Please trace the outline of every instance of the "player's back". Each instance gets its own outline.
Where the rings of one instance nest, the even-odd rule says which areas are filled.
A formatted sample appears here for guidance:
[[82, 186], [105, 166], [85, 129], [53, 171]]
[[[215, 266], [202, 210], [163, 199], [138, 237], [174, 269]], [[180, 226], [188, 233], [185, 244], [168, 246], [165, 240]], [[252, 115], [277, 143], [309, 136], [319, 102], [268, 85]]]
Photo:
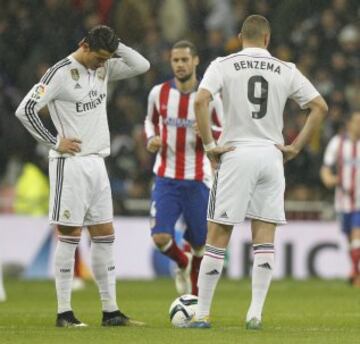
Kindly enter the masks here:
[[[209, 68], [214, 79], [218, 78], [217, 86], [222, 96], [224, 108], [223, 133], [220, 140], [220, 144], [241, 142], [248, 143], [254, 142], [275, 143], [283, 143], [283, 113], [286, 101], [295, 95], [295, 99], [301, 107], [305, 104], [302, 95], [298, 94], [297, 90], [305, 80], [312, 86], [309, 81], [299, 72], [294, 64], [282, 61], [272, 56], [266, 49], [256, 48], [247, 48], [237, 53], [216, 59]], [[306, 103], [311, 92], [310, 98], [317, 95], [317, 91], [312, 87], [307, 88]], [[208, 85], [212, 83], [212, 79], [210, 75], [208, 80], [204, 82], [204, 87], [209, 89]]]

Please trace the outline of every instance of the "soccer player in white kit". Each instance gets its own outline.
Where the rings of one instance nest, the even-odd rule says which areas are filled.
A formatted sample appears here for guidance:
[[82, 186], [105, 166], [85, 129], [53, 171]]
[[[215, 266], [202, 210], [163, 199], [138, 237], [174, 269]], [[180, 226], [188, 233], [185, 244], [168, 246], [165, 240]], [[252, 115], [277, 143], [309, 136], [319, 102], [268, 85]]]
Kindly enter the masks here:
[[[294, 64], [282, 61], [272, 56], [267, 49], [270, 38], [270, 26], [266, 18], [258, 15], [251, 15], [244, 21], [239, 37], [242, 42], [243, 50], [237, 53], [214, 60], [208, 68], [200, 85], [195, 102], [196, 116], [203, 143], [209, 159], [218, 162], [218, 168], [210, 196], [208, 211], [208, 233], [204, 257], [201, 264], [198, 283], [199, 289], [199, 301], [197, 311], [189, 327], [196, 328], [210, 328], [209, 316], [211, 304], [216, 285], [223, 269], [225, 251], [234, 225], [242, 222], [246, 217], [251, 219], [254, 259], [252, 273], [252, 299], [246, 318], [246, 328], [251, 329], [260, 329], [264, 302], [270, 285], [274, 262], [274, 240], [276, 225], [285, 223], [284, 204], [284, 191], [285, 187], [283, 162], [294, 158], [308, 141], [315, 129], [319, 127], [327, 111], [326, 103], [309, 81], [301, 74]], [[295, 100], [301, 108], [309, 110], [309, 115], [303, 128], [295, 140], [289, 145], [284, 146], [282, 133], [283, 127], [283, 109], [288, 98]], [[218, 147], [212, 138], [207, 113], [209, 101], [220, 91], [224, 107], [223, 129]]]
[[[103, 313], [102, 326], [114, 326], [127, 325], [135, 323], [120, 311], [117, 305], [114, 252], [113, 210], [110, 186], [104, 160], [110, 153], [110, 138], [107, 119], [106, 106], [108, 82], [132, 77], [146, 72], [149, 68], [149, 62], [137, 52], [120, 42], [114, 31], [105, 25], [92, 28], [80, 43], [77, 50], [51, 67], [25, 97], [16, 111], [16, 115], [35, 139], [49, 147], [50, 204], [49, 209], [49, 222], [57, 225], [60, 234], [55, 254], [55, 276], [58, 307], [56, 326], [63, 327], [86, 326], [74, 316], [71, 305], [71, 289], [74, 271], [74, 254], [80, 239], [82, 226], [87, 226], [92, 240], [91, 251], [91, 260], [92, 270], [99, 289]], [[51, 118], [57, 130], [57, 137], [53, 136], [44, 126], [37, 112], [46, 105], [48, 106]]]
[[324, 161], [321, 170], [321, 178], [326, 187], [331, 188], [335, 188], [335, 209], [338, 215], [341, 225], [341, 229], [347, 237], [350, 248], [350, 256], [352, 264], [352, 271], [350, 279], [353, 286], [360, 287], [360, 186], [360, 170], [359, 166], [360, 156], [360, 111], [356, 111], [352, 113], [347, 125], [347, 129], [345, 133], [336, 135], [331, 139], [326, 148], [324, 156]]

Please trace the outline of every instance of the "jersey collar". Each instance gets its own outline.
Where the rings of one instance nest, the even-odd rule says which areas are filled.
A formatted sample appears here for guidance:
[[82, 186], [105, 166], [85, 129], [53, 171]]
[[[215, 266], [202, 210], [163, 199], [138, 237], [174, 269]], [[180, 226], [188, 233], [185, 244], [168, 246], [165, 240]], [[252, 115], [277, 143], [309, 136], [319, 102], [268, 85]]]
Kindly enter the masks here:
[[256, 47], [248, 47], [250, 48], [246, 48], [240, 51], [240, 53], [248, 54], [253, 55], [270, 56], [272, 56], [271, 55], [267, 49], [260, 48]]
[[199, 83], [199, 82], [198, 80], [194, 88], [187, 92], [184, 92], [186, 93], [180, 91], [176, 86], [175, 78], [173, 78], [169, 81], [170, 83], [170, 87], [179, 91], [180, 93], [185, 94], [190, 94], [196, 91], [198, 87]]
[[92, 74], [96, 72], [95, 71], [91, 71], [93, 70], [87, 68], [75, 58], [74, 58], [71, 53], [68, 57], [71, 61], [77, 65], [82, 69], [88, 73]]

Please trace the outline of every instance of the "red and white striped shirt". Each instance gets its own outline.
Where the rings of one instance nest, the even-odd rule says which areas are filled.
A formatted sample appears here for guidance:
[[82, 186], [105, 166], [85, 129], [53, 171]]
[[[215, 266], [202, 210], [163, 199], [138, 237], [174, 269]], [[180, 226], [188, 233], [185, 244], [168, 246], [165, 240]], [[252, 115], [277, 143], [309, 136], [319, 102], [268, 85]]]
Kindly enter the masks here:
[[330, 167], [336, 167], [340, 182], [335, 191], [335, 209], [340, 212], [346, 212], [346, 213], [360, 210], [360, 140], [354, 142], [347, 135], [335, 135], [330, 141], [326, 149], [324, 157], [324, 165]]
[[[204, 152], [201, 139], [195, 132], [193, 126], [195, 122], [194, 99], [195, 101], [196, 89], [190, 93], [182, 93], [176, 88], [174, 79], [152, 87], [148, 100], [148, 106], [147, 115], [145, 121], [145, 132], [148, 139], [156, 135], [160, 135], [162, 142], [162, 146], [157, 155], [153, 170], [157, 176], [183, 180], [184, 179], [202, 181], [210, 187], [211, 181], [211, 165]], [[213, 132], [216, 139], [219, 135], [221, 130], [222, 108], [222, 103], [220, 97], [216, 97], [210, 104], [210, 113]]]

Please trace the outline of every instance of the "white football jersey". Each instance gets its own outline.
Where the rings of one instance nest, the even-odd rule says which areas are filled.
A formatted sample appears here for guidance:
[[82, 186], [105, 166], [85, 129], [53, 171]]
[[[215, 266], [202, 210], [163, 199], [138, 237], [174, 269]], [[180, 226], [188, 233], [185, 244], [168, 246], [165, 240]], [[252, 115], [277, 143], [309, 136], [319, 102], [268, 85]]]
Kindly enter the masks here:
[[305, 76], [303, 76], [293, 63], [284, 62], [272, 56], [267, 50], [259, 48], [246, 48], [239, 52], [214, 60], [208, 68], [199, 87], [207, 90], [214, 96], [220, 92], [224, 106], [223, 129], [220, 139], [220, 144], [235, 143], [245, 143], [258, 142], [283, 144], [283, 111], [288, 98], [295, 100], [302, 108], [320, 94], [318, 92]]
[[335, 168], [340, 180], [339, 184], [336, 188], [335, 193], [335, 209], [339, 212], [347, 212], [360, 211], [360, 141], [353, 142], [347, 135], [335, 135], [330, 141], [325, 151], [324, 158], [324, 165], [331, 168]]
[[[108, 81], [125, 79], [146, 72], [149, 67], [149, 62], [137, 52], [121, 43], [115, 53], [122, 58], [112, 58], [107, 61], [104, 66], [95, 70], [88, 69], [80, 63], [71, 55], [57, 63], [46, 72], [38, 84], [33, 87], [25, 97], [16, 111], [16, 115], [31, 134], [39, 141], [47, 145], [50, 149], [49, 157], [67, 156], [61, 154], [55, 150], [59, 137], [70, 138], [76, 138], [81, 140], [81, 152], [75, 154], [81, 156], [96, 154], [104, 157], [110, 155], [110, 139], [106, 108]], [[44, 126], [39, 117], [38, 111], [47, 104], [52, 121], [58, 133], [58, 137], [54, 137]]]
[[[157, 154], [153, 171], [158, 176], [179, 179], [195, 180], [202, 181], [209, 186], [211, 181], [212, 176], [210, 163], [204, 152], [202, 142], [200, 138], [195, 132], [194, 128], [195, 120], [194, 102], [196, 94], [196, 90], [189, 93], [181, 93], [176, 87], [174, 80], [170, 80], [159, 85], [154, 86], [149, 94], [147, 115], [145, 121], [145, 131], [148, 140], [155, 135], [159, 135], [162, 140], [162, 146]], [[217, 95], [210, 104], [210, 109], [209, 114], [213, 134], [216, 139], [221, 130], [221, 124], [223, 112], [221, 99]]]

